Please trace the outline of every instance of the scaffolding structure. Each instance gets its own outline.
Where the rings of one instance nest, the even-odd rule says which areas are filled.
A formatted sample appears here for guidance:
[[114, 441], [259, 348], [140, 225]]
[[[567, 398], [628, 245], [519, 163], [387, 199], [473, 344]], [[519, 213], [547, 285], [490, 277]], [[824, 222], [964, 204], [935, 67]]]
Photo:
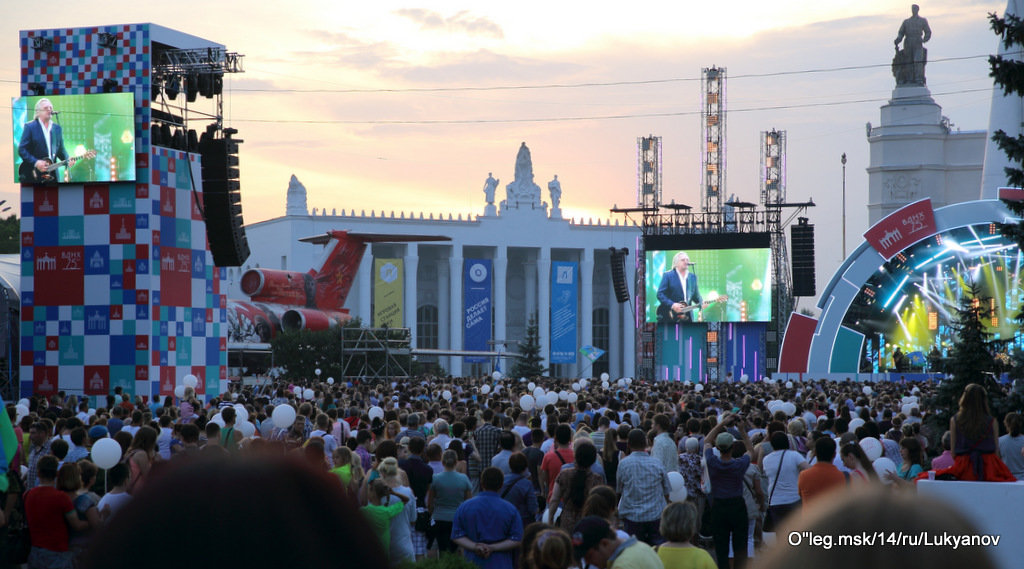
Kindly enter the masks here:
[[793, 219], [783, 220], [782, 211], [775, 206], [786, 203], [786, 152], [787, 132], [774, 129], [767, 131], [762, 131], [760, 141], [760, 201], [768, 210], [777, 213], [768, 219], [773, 265], [773, 294], [774, 320], [768, 323], [767, 339], [769, 358], [767, 362], [768, 368], [774, 368], [777, 362], [773, 361], [773, 354], [777, 354], [789, 316], [793, 309], [792, 278], [784, 227]]
[[702, 69], [701, 90], [701, 151], [702, 163], [701, 194], [701, 209], [706, 212], [721, 212], [723, 203], [723, 197], [726, 187], [726, 68], [711, 67]]
[[406, 378], [411, 376], [411, 333], [409, 328], [344, 328], [341, 334], [341, 352], [342, 374], [344, 378], [375, 379]]

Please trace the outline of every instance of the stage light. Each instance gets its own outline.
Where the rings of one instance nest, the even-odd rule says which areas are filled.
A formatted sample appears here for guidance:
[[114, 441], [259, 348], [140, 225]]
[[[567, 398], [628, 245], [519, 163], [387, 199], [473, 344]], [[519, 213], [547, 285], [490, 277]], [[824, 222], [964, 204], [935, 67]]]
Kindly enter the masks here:
[[39, 96], [44, 95], [46, 91], [46, 87], [41, 83], [35, 82], [29, 84], [28, 87], [29, 91], [34, 95]]
[[53, 40], [50, 38], [40, 37], [39, 36], [31, 38], [31, 45], [33, 49], [41, 51], [51, 51], [53, 46]]
[[180, 77], [175, 75], [168, 75], [164, 81], [164, 92], [168, 99], [175, 100], [180, 91]]
[[191, 103], [196, 101], [199, 90], [199, 79], [197, 74], [193, 73], [187, 77], [185, 84], [185, 88], [186, 100]]
[[113, 79], [106, 79], [103, 81], [102, 88], [104, 93], [114, 93], [119, 92], [119, 85], [117, 81]]
[[118, 35], [104, 32], [100, 32], [98, 36], [98, 45], [103, 48], [113, 49], [117, 47]]

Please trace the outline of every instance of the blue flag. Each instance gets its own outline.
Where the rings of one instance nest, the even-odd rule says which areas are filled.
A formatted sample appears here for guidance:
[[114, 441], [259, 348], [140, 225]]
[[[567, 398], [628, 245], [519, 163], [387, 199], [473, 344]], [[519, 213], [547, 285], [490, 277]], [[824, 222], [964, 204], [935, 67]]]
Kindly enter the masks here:
[[591, 345], [587, 345], [582, 347], [579, 351], [584, 358], [593, 363], [606, 353], [605, 350], [595, 347]]

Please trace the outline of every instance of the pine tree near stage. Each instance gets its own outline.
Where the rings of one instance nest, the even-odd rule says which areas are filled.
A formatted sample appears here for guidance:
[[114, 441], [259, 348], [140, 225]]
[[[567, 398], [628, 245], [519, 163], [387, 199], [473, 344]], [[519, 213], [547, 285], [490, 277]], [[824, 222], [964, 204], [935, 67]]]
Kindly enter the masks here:
[[517, 342], [521, 356], [514, 365], [510, 373], [511, 377], [516, 378], [524, 377], [530, 378], [542, 375], [548, 369], [542, 365], [544, 360], [540, 353], [541, 349], [536, 314], [530, 316], [527, 326], [525, 340]]
[[948, 428], [949, 418], [958, 411], [960, 397], [968, 384], [975, 383], [983, 386], [988, 393], [992, 410], [996, 411], [997, 404], [1002, 402], [1001, 392], [992, 372], [997, 367], [993, 354], [1004, 343], [992, 340], [993, 334], [986, 330], [986, 323], [991, 317], [990, 298], [982, 297], [980, 285], [973, 281], [965, 282], [966, 289], [956, 310], [956, 321], [953, 325], [956, 340], [951, 350], [947, 369], [948, 375], [940, 384], [928, 406], [934, 410], [934, 426], [940, 433]]

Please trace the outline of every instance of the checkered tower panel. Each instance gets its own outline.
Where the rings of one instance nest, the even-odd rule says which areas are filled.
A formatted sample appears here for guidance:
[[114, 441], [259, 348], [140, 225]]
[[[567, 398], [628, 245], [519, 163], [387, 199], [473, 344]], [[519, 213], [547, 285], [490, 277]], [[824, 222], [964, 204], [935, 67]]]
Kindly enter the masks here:
[[[221, 380], [226, 378], [226, 297], [220, 290], [221, 270], [214, 268], [197, 200], [202, 194], [199, 156], [149, 145], [150, 43], [147, 24], [21, 32], [22, 94], [33, 83], [43, 84], [48, 95], [101, 93], [104, 79], [114, 79], [122, 92], [134, 92], [138, 181], [49, 187], [21, 187], [22, 229], [21, 394], [53, 394], [59, 390], [86, 395], [106, 395], [119, 386], [127, 393], [149, 396], [171, 395], [182, 376], [191, 373], [200, 378], [198, 393], [216, 396]], [[97, 42], [100, 31], [118, 36], [118, 48], [101, 48]], [[37, 36], [53, 40], [50, 50], [37, 50], [30, 46]]]

